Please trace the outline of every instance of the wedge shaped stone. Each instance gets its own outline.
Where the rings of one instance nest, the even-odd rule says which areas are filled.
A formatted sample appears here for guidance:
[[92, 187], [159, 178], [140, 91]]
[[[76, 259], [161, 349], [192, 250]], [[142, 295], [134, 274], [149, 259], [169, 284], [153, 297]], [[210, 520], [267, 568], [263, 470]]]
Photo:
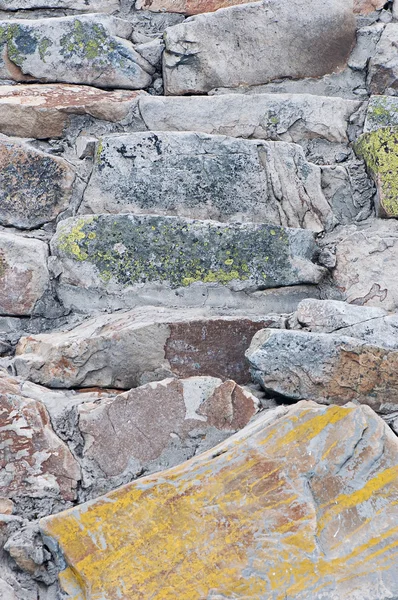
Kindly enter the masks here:
[[0, 311], [2, 315], [28, 316], [33, 313], [38, 302], [42, 297], [49, 284], [49, 275], [47, 267], [48, 251], [47, 244], [39, 240], [26, 238], [2, 231], [0, 235]]
[[124, 90], [108, 92], [93, 87], [61, 84], [35, 84], [23, 85], [15, 86], [0, 86], [0, 132], [9, 136], [32, 137], [38, 139], [57, 138], [62, 137], [64, 129], [73, 115], [88, 115], [100, 120], [115, 122], [125, 118], [130, 110], [137, 106], [138, 92]]
[[[93, 306], [98, 296], [125, 298], [127, 302], [153, 304], [175, 304], [182, 293], [185, 305], [199, 304], [197, 293], [203, 298], [208, 288], [241, 292], [307, 283], [316, 285], [324, 275], [324, 270], [316, 264], [318, 251], [313, 232], [299, 229], [290, 229], [267, 225], [245, 224], [223, 224], [211, 221], [196, 221], [173, 217], [118, 215], [98, 215], [67, 219], [61, 222], [51, 243], [53, 258], [52, 268], [59, 273], [59, 293], [75, 293], [75, 302], [84, 302], [91, 293]], [[85, 299], [77, 299], [83, 290]], [[191, 287], [193, 296], [189, 298]]]
[[103, 137], [98, 143], [93, 173], [86, 189], [80, 213], [121, 213], [175, 215], [185, 217], [223, 221], [246, 221], [307, 228], [320, 231], [331, 226], [333, 219], [332, 210], [322, 192], [320, 167], [307, 162], [300, 146], [284, 143], [252, 141], [195, 133], [144, 132]]
[[391, 349], [366, 342], [340, 333], [328, 334], [299, 331], [281, 331], [269, 329], [258, 332], [254, 337], [246, 355], [250, 364], [253, 379], [267, 391], [297, 400], [305, 398], [327, 403], [342, 404], [353, 401], [367, 404], [381, 413], [395, 412], [398, 408], [398, 379], [396, 374], [398, 366], [398, 348]]
[[205, 312], [194, 309], [177, 310], [148, 307], [125, 313], [98, 316], [69, 331], [23, 337], [18, 344], [15, 366], [17, 374], [34, 382], [55, 387], [87, 387], [96, 386], [129, 389], [150, 381], [160, 380], [170, 376], [187, 377], [198, 375], [207, 375], [235, 380], [239, 383], [247, 383], [250, 379], [248, 367], [243, 354], [258, 330], [276, 323], [275, 319], [264, 317], [251, 318], [235, 317], [206, 317]]
[[398, 53], [397, 49], [398, 35], [398, 23], [388, 23], [385, 27], [376, 48], [375, 52], [371, 58], [369, 65], [368, 76], [368, 83], [372, 94], [378, 94], [397, 95], [398, 79]]
[[75, 171], [65, 160], [35, 149], [25, 144], [13, 141], [4, 136], [0, 136], [0, 224], [5, 225], [12, 225], [16, 227], [31, 229], [57, 218], [58, 214], [68, 207], [72, 194], [72, 188], [75, 178]]
[[147, 87], [151, 82], [154, 69], [134, 48], [133, 44], [127, 40], [131, 32], [131, 26], [126, 22], [104, 15], [85, 15], [77, 17], [69, 17], [29, 20], [13, 20], [0, 22], [0, 49], [2, 58], [0, 62], [0, 78], [15, 80], [19, 82], [43, 81], [87, 84], [105, 88], [115, 88], [138, 89]]
[[[78, 426], [84, 442], [81, 454], [83, 472], [87, 471], [87, 481], [83, 480], [83, 487], [95, 490], [97, 496], [135, 478], [137, 473], [150, 473], [174, 466], [216, 445], [238, 430], [243, 428], [258, 411], [260, 401], [231, 380], [222, 382], [218, 377], [192, 377], [185, 379], [166, 379], [157, 383], [150, 383], [119, 395], [115, 398], [105, 399], [90, 403], [82, 403], [78, 408]], [[116, 439], [113, 431], [117, 431]]]
[[286, 77], [297, 79], [305, 77], [318, 77], [335, 71], [345, 65], [355, 39], [355, 22], [352, 3], [345, 0], [328, 0], [321, 5], [315, 0], [295, 0], [291, 2], [272, 0], [264, 4], [260, 2], [230, 7], [216, 12], [195, 16], [178, 25], [168, 28], [165, 33], [164, 74], [165, 90], [167, 95], [177, 95], [206, 92], [218, 87], [236, 87], [240, 85], [255, 85]]
[[384, 600], [398, 595], [397, 567], [398, 469], [398, 442], [393, 432], [368, 406], [324, 407], [311, 402], [301, 402], [290, 408], [280, 408], [269, 412], [217, 447], [175, 468], [146, 477], [95, 500], [40, 521], [41, 530], [50, 548], [58, 545], [68, 566], [60, 575], [61, 584], [74, 600], [93, 597], [110, 600], [118, 597], [159, 600], [216, 598], [322, 600], [329, 598]]
[[77, 483], [80, 479], [80, 468], [66, 444], [59, 439], [52, 428], [49, 416], [43, 404], [36, 400], [22, 396], [21, 382], [0, 371], [0, 445], [2, 449], [0, 457], [1, 474], [0, 478], [2, 495], [11, 499], [18, 505], [29, 499], [31, 504], [40, 506], [40, 502], [55, 503], [70, 502], [76, 499]]
[[154, 131], [197, 131], [205, 133], [247, 138], [282, 140], [286, 142], [300, 142], [304, 139], [319, 138], [338, 143], [348, 142], [347, 128], [351, 117], [361, 107], [361, 102], [334, 97], [321, 97], [308, 94], [274, 94], [250, 95], [236, 94], [228, 94], [217, 96], [162, 97], [142, 96], [139, 100], [140, 113], [148, 129]]
[[0, 10], [10, 11], [40, 9], [69, 9], [84, 12], [102, 12], [104, 13], [116, 11], [119, 7], [119, 0], [0, 0]]

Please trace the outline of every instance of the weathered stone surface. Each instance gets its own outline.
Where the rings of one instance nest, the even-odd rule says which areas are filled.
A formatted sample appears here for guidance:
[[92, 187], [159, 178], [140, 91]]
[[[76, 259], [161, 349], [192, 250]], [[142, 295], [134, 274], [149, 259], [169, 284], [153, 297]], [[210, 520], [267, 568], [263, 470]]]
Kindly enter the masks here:
[[336, 267], [333, 273], [333, 279], [338, 289], [349, 303], [364, 306], [376, 306], [381, 307], [388, 311], [398, 311], [398, 284], [396, 276], [398, 249], [398, 223], [394, 220], [387, 220], [377, 219], [369, 222], [365, 225], [342, 228], [331, 241], [336, 248]]
[[306, 299], [299, 303], [295, 315], [297, 320], [300, 325], [313, 332], [319, 332], [330, 333], [348, 328], [363, 323], [381, 319], [387, 316], [387, 312], [381, 308], [373, 307], [359, 306], [340, 301], [328, 300]]
[[95, 501], [40, 521], [42, 532], [58, 543], [67, 561], [67, 568], [60, 576], [63, 587], [77, 600], [87, 595], [112, 600], [121, 594], [128, 598], [199, 600], [203, 598], [249, 598], [311, 600], [337, 599], [364, 600], [386, 600], [398, 594], [397, 566], [397, 474], [398, 444], [395, 436], [383, 421], [366, 406], [322, 407], [310, 402], [302, 402], [291, 408], [280, 408], [268, 413], [222, 444], [182, 465], [123, 487]]
[[300, 146], [291, 144], [242, 140], [199, 133], [174, 133], [146, 132], [103, 137], [98, 142], [93, 173], [86, 189], [80, 213], [109, 213], [160, 214], [223, 221], [256, 222], [311, 229], [319, 232], [333, 224], [333, 214], [321, 188], [321, 171], [319, 167], [307, 162]]
[[309, 94], [260, 94], [253, 96], [247, 96], [235, 94], [227, 94], [218, 96], [166, 97], [143, 96], [139, 100], [140, 113], [148, 129], [154, 131], [199, 131], [204, 133], [249, 138], [282, 140], [288, 142], [300, 142], [304, 139], [322, 138], [332, 142], [348, 142], [347, 130], [351, 117], [361, 107], [361, 102], [339, 98], [313, 96]]
[[[52, 267], [59, 276], [59, 291], [61, 295], [76, 292], [76, 305], [87, 302], [87, 294], [91, 295], [92, 309], [98, 296], [116, 297], [127, 302], [153, 304], [176, 305], [179, 293], [184, 294], [184, 305], [198, 304], [196, 293], [200, 293], [202, 301], [207, 289], [240, 291], [245, 292], [268, 288], [306, 283], [317, 284], [323, 276], [325, 271], [315, 263], [318, 251], [312, 232], [299, 229], [287, 229], [276, 226], [249, 224], [223, 224], [210, 221], [196, 221], [173, 217], [118, 215], [99, 215], [68, 219], [60, 223], [51, 242], [52, 253], [57, 260]], [[84, 290], [84, 298], [79, 300], [80, 290]], [[189, 299], [189, 291], [193, 287], [193, 297]]]
[[186, 379], [167, 379], [157, 383], [150, 383], [110, 399], [81, 404], [78, 408], [78, 426], [84, 440], [81, 452], [83, 469], [88, 462], [90, 481], [83, 481], [83, 486], [87, 487], [91, 484], [97, 495], [113, 489], [122, 483], [128, 482], [143, 472], [147, 474], [177, 465], [193, 456], [214, 446], [236, 431], [243, 428], [258, 411], [259, 403], [254, 396], [230, 380], [223, 382], [219, 378], [207, 377], [193, 377]]
[[[213, 13], [195, 16], [183, 23], [167, 29], [165, 34], [164, 73], [166, 95], [206, 92], [217, 87], [235, 87], [241, 84], [252, 85], [260, 84], [284, 77], [296, 79], [306, 77], [316, 77], [333, 72], [345, 65], [355, 38], [355, 21], [352, 9], [352, 3], [345, 0], [329, 0], [321, 4], [313, 0], [296, 0], [292, 2], [281, 2], [277, 0], [271, 0], [265, 4], [260, 2], [228, 8]], [[221, 44], [219, 32], [223, 32]]]
[[48, 249], [46, 244], [38, 240], [25, 238], [6, 232], [0, 232], [0, 313], [4, 315], [27, 316], [33, 313], [36, 305], [45, 292], [49, 283], [49, 274], [47, 268]]
[[0, 0], [0, 10], [12, 11], [23, 10], [41, 9], [45, 8], [50, 9], [71, 9], [84, 12], [102, 12], [104, 13], [116, 11], [119, 7], [119, 0]]
[[106, 88], [115, 88], [138, 89], [147, 87], [151, 82], [154, 69], [134, 48], [133, 44], [127, 40], [131, 33], [131, 27], [127, 22], [104, 16], [85, 15], [77, 17], [66, 17], [47, 19], [25, 20], [14, 20], [0, 22], [0, 48], [2, 56], [0, 63], [0, 78], [21, 82], [37, 81], [88, 84]]
[[359, 14], [363, 14], [365, 15], [377, 10], [381, 10], [385, 4], [384, 0], [354, 0], [354, 13]]
[[398, 165], [398, 127], [392, 128], [381, 128], [375, 131], [363, 134], [356, 143], [355, 148], [358, 155], [363, 157], [376, 182], [378, 193], [376, 205], [377, 209], [377, 216], [382, 217], [398, 217], [398, 177], [397, 173]]
[[305, 299], [298, 305], [295, 317], [299, 325], [309, 331], [330, 333], [335, 332], [352, 337], [358, 338], [367, 342], [388, 348], [398, 349], [398, 314], [389, 315], [385, 310], [379, 308], [353, 305], [344, 302], [329, 300]]
[[176, 310], [156, 308], [144, 308], [128, 313], [98, 316], [69, 331], [23, 337], [18, 345], [15, 361], [16, 373], [26, 379], [52, 387], [85, 387], [96, 386], [129, 389], [150, 381], [160, 380], [170, 376], [187, 377], [198, 375], [206, 375], [234, 380], [240, 383], [247, 383], [250, 378], [244, 354], [255, 332], [276, 322], [273, 318], [261, 317], [254, 318], [228, 317], [208, 318], [197, 310]]
[[364, 132], [372, 132], [384, 127], [394, 127], [398, 126], [398, 98], [394, 96], [387, 96], [372, 96], [369, 100], [364, 128]]
[[5, 225], [11, 225], [21, 228], [33, 228], [55, 219], [60, 213], [67, 208], [72, 196], [72, 189], [75, 178], [74, 170], [65, 160], [37, 150], [27, 145], [11, 140], [4, 136], [0, 136], [0, 224]]
[[398, 53], [397, 49], [398, 37], [398, 24], [389, 22], [386, 26], [376, 47], [376, 51], [372, 57], [369, 66], [368, 83], [372, 94], [378, 94], [397, 95], [398, 79]]
[[35, 84], [15, 86], [0, 86], [0, 132], [9, 136], [32, 137], [37, 139], [56, 138], [62, 137], [64, 129], [72, 115], [89, 115], [97, 119], [113, 122], [123, 119], [136, 106], [138, 98], [138, 92], [124, 90], [108, 92], [91, 87], [61, 84]]
[[389, 349], [348, 336], [343, 333], [328, 334], [299, 331], [281, 331], [269, 329], [258, 332], [254, 337], [251, 345], [246, 354], [251, 366], [252, 376], [255, 382], [260, 384], [267, 392], [279, 394], [285, 397], [297, 400], [305, 398], [322, 402], [341, 405], [354, 400], [368, 405], [382, 413], [396, 411], [398, 407], [398, 349]]
[[80, 469], [68, 448], [54, 433], [45, 407], [39, 402], [22, 396], [19, 381], [0, 371], [0, 443], [2, 450], [0, 461], [1, 473], [1, 488], [3, 494], [17, 503], [26, 499], [41, 500], [46, 499], [70, 502], [76, 499], [77, 482], [80, 478]]

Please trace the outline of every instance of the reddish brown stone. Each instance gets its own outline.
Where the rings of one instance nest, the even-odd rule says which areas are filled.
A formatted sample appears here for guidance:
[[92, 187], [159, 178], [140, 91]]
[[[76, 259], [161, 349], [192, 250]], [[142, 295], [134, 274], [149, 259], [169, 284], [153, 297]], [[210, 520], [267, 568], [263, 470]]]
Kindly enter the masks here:
[[188, 15], [192, 15], [209, 12], [213, 12], [221, 8], [224, 8], [240, 4], [248, 3], [251, 0], [137, 0], [135, 8], [157, 12], [164, 12], [162, 11], [181, 13]]
[[40, 402], [21, 396], [19, 380], [0, 374], [0, 446], [2, 450], [0, 457], [1, 485], [2, 495], [17, 501], [27, 497], [35, 499], [49, 498], [54, 500], [71, 501], [76, 499], [77, 482], [80, 478], [80, 469], [68, 448], [56, 435], [52, 429], [48, 413]]

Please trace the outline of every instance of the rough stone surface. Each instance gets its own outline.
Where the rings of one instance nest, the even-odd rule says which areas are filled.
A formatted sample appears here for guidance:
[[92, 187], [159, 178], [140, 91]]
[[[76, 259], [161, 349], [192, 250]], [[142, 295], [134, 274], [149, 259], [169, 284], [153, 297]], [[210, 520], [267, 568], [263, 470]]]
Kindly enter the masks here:
[[300, 325], [307, 330], [315, 332], [324, 332], [328, 333], [337, 332], [349, 336], [358, 338], [372, 344], [394, 349], [398, 349], [398, 314], [389, 315], [385, 310], [380, 308], [352, 305], [344, 302], [329, 300], [305, 299], [298, 305], [295, 318]]
[[370, 61], [368, 79], [370, 90], [372, 94], [378, 94], [397, 95], [398, 79], [398, 53], [397, 49], [398, 37], [398, 23], [389, 23], [386, 26], [377, 45], [376, 50]]
[[[268, 288], [301, 284], [317, 284], [324, 276], [324, 269], [316, 264], [318, 249], [312, 232], [299, 229], [287, 229], [276, 226], [249, 224], [223, 224], [211, 221], [196, 221], [173, 217], [114, 215], [98, 215], [67, 219], [60, 223], [51, 242], [52, 253], [57, 259], [52, 266], [59, 275], [58, 291], [65, 300], [83, 306], [90, 295], [93, 309], [98, 297], [118, 298], [120, 302], [131, 302], [133, 306], [139, 302], [149, 304], [153, 303], [176, 306], [180, 299], [187, 305], [201, 302], [208, 289], [245, 293]], [[189, 295], [193, 287], [191, 299]]]
[[354, 0], [354, 13], [359, 14], [365, 14], [365, 15], [377, 10], [381, 10], [385, 4], [384, 0]]
[[25, 238], [6, 232], [0, 231], [0, 313], [4, 315], [27, 316], [32, 314], [38, 302], [46, 291], [49, 284], [49, 274], [47, 268], [48, 249], [46, 244], [38, 240]]
[[[98, 495], [134, 478], [137, 474], [150, 473], [174, 466], [219, 443], [236, 431], [243, 428], [258, 411], [259, 403], [254, 396], [230, 380], [223, 382], [219, 378], [207, 377], [194, 377], [186, 379], [167, 379], [157, 383], [149, 383], [113, 398], [82, 404], [78, 407], [78, 427], [84, 439], [84, 444], [81, 452], [83, 469], [87, 463], [92, 482], [82, 481], [87, 488], [90, 482]], [[114, 442], [109, 446], [110, 438]]]
[[135, 8], [139, 9], [148, 10], [156, 12], [162, 12], [160, 11], [182, 13], [186, 15], [192, 15], [211, 12], [224, 8], [236, 5], [248, 3], [249, 0], [136, 0]]
[[116, 11], [119, 7], [119, 0], [0, 0], [0, 10], [11, 11], [41, 9], [71, 9], [83, 12], [102, 12], [104, 13]]
[[374, 306], [381, 307], [388, 311], [398, 311], [398, 288], [396, 276], [398, 244], [398, 223], [394, 220], [389, 221], [377, 219], [360, 226], [354, 226], [343, 228], [330, 238], [331, 245], [335, 248], [336, 256], [336, 267], [333, 273], [333, 281], [345, 300], [352, 304], [364, 306]]
[[[164, 73], [166, 95], [207, 92], [216, 87], [235, 87], [241, 84], [252, 85], [260, 84], [284, 77], [296, 79], [306, 77], [318, 77], [337, 70], [345, 65], [355, 38], [355, 21], [352, 9], [352, 3], [345, 0], [329, 0], [321, 4], [313, 0], [296, 0], [292, 2], [281, 2], [277, 0], [271, 0], [265, 4], [260, 2], [228, 8], [213, 13], [195, 16], [181, 24], [168, 29], [165, 34]], [[220, 31], [224, 33], [220, 44]]]
[[384, 127], [394, 127], [398, 126], [398, 97], [390, 96], [380, 95], [382, 96], [371, 96], [368, 105], [364, 129], [365, 132], [372, 132]]
[[366, 406], [322, 407], [310, 402], [301, 402], [297, 406], [271, 411], [222, 444], [182, 465], [137, 481], [92, 502], [40, 521], [41, 531], [59, 545], [67, 561], [67, 568], [60, 575], [67, 597], [80, 599], [89, 593], [107, 600], [116, 599], [121, 589], [126, 597], [198, 600], [202, 598], [253, 598], [311, 600], [342, 598], [353, 600], [386, 600], [398, 595], [397, 566], [397, 473], [398, 446], [396, 435]]
[[260, 94], [253, 96], [247, 96], [235, 94], [221, 96], [157, 97], [146, 96], [139, 99], [139, 107], [141, 115], [148, 129], [154, 131], [199, 131], [204, 133], [249, 138], [282, 140], [288, 142], [301, 142], [304, 138], [312, 139], [318, 137], [335, 143], [348, 142], [348, 127], [351, 118], [361, 105], [360, 101], [354, 101], [328, 97], [318, 97], [307, 94]]
[[126, 39], [131, 34], [131, 26], [126, 22], [106, 16], [84, 15], [77, 17], [65, 17], [49, 19], [4, 21], [0, 23], [0, 48], [2, 56], [0, 63], [0, 78], [21, 82], [29, 81], [61, 82], [94, 85], [98, 87], [135, 89], [146, 88], [151, 82], [154, 69], [134, 48], [133, 44]]
[[18, 142], [13, 141], [4, 136], [0, 136], [0, 224], [30, 229], [52, 220], [68, 207], [72, 195], [75, 172], [65, 160], [40, 151]]
[[112, 213], [157, 214], [224, 221], [263, 222], [284, 226], [309, 228], [318, 232], [333, 225], [333, 213], [321, 190], [321, 169], [307, 162], [300, 147], [292, 144], [241, 140], [198, 133], [173, 133], [148, 132], [105, 137], [98, 142], [93, 173], [86, 189], [80, 213]]
[[0, 372], [0, 396], [1, 400], [0, 419], [0, 444], [3, 449], [0, 460], [2, 493], [18, 504], [35, 507], [35, 501], [62, 504], [76, 499], [77, 482], [80, 478], [80, 468], [65, 444], [58, 438], [52, 429], [48, 413], [40, 402], [22, 396], [19, 381]]
[[375, 410], [384, 413], [396, 411], [398, 406], [398, 381], [396, 374], [398, 363], [398, 350], [381, 347], [340, 333], [328, 334], [299, 331], [281, 331], [269, 329], [258, 332], [254, 337], [251, 345], [246, 354], [251, 366], [252, 376], [255, 382], [260, 384], [266, 392], [276, 394], [296, 400], [305, 398], [327, 403], [342, 404], [352, 401], [368, 404]]
[[89, 115], [97, 119], [113, 122], [121, 121], [136, 106], [138, 97], [137, 92], [124, 90], [109, 92], [86, 86], [74, 86], [63, 84], [35, 84], [23, 85], [15, 86], [0, 86], [0, 132], [9, 136], [32, 137], [37, 139], [56, 138], [62, 137], [64, 129], [72, 115]]
[[87, 387], [96, 386], [129, 389], [150, 381], [159, 380], [169, 376], [188, 377], [196, 375], [205, 375], [234, 380], [239, 383], [247, 383], [250, 378], [244, 354], [255, 332], [276, 322], [273, 318], [261, 317], [254, 318], [229, 317], [207, 318], [197, 310], [178, 310], [146, 308], [126, 313], [96, 317], [69, 331], [44, 334], [22, 338], [18, 346], [14, 363], [16, 373], [29, 380], [53, 387]]

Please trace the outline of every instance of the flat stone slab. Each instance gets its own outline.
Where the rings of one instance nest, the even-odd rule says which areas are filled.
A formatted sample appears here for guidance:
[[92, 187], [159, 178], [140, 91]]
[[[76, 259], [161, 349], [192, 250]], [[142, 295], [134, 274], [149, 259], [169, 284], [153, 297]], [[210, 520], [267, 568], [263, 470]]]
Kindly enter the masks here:
[[126, 598], [199, 600], [203, 598], [224, 598], [281, 600], [285, 597], [300, 600], [334, 598], [379, 600], [398, 595], [397, 567], [398, 469], [398, 442], [393, 432], [369, 407], [355, 405], [324, 407], [311, 402], [302, 402], [290, 408], [282, 407], [267, 413], [246, 428], [217, 447], [175, 468], [139, 480], [93, 501], [40, 521], [41, 530], [52, 547], [58, 544], [67, 567], [60, 575], [61, 585], [74, 600], [90, 597], [112, 600], [123, 594]]
[[44, 242], [34, 239], [26, 238], [2, 231], [0, 235], [0, 313], [4, 315], [23, 316], [28, 316], [34, 313], [36, 305], [46, 291], [49, 284], [49, 275], [47, 267], [48, 247]]
[[70, 9], [83, 12], [102, 12], [104, 13], [116, 11], [119, 7], [119, 0], [0, 0], [0, 10], [10, 11], [40, 9]]
[[[236, 94], [227, 94], [216, 96], [196, 96], [168, 97], [142, 96], [139, 100], [140, 115], [148, 129], [154, 131], [192, 131], [236, 137], [280, 140], [288, 142], [301, 142], [305, 139], [319, 138], [338, 143], [345, 143], [349, 140], [347, 131], [351, 117], [361, 107], [361, 102], [334, 97], [321, 97], [308, 94], [275, 94], [250, 95]], [[300, 127], [296, 126], [299, 119]]]
[[265, 4], [260, 2], [231, 7], [212, 13], [198, 15], [167, 29], [165, 33], [165, 50], [163, 62], [164, 84], [166, 95], [182, 95], [192, 93], [204, 93], [218, 87], [232, 88], [241, 85], [258, 85], [285, 77], [296, 79], [307, 77], [319, 77], [344, 67], [355, 40], [355, 22], [352, 6], [344, 0], [329, 0], [321, 5], [315, 0], [296, 0], [289, 2], [273, 0]]
[[27, 336], [21, 339], [18, 345], [15, 361], [16, 373], [26, 379], [52, 387], [87, 387], [96, 386], [127, 389], [171, 376], [184, 377], [207, 375], [224, 379], [232, 379], [239, 383], [246, 383], [250, 381], [248, 366], [244, 356], [254, 334], [262, 328], [278, 323], [278, 318], [256, 317], [206, 317], [205, 312], [194, 309], [177, 310], [147, 307], [125, 313], [98, 316], [69, 331]]
[[22, 82], [30, 82], [39, 81], [84, 84], [107, 88], [141, 89], [150, 85], [154, 68], [134, 48], [133, 44], [127, 39], [131, 34], [132, 26], [127, 22], [104, 15], [84, 15], [77, 17], [65, 17], [46, 19], [24, 20], [12, 20], [0, 22], [0, 78]]
[[107, 136], [100, 139], [96, 147], [94, 167], [79, 213], [125, 213], [166, 215], [223, 221], [256, 222], [311, 229], [318, 232], [333, 225], [333, 212], [322, 191], [320, 167], [307, 162], [302, 149], [297, 145], [283, 143], [253, 141], [194, 133], [147, 132]]
[[253, 380], [261, 385], [266, 392], [280, 395], [295, 400], [306, 398], [321, 402], [342, 405], [347, 402], [354, 401], [367, 404], [375, 410], [384, 414], [398, 410], [398, 382], [396, 376], [398, 365], [398, 348], [390, 349], [339, 333], [327, 334], [302, 331], [281, 331], [269, 329], [258, 332], [254, 337], [246, 355], [250, 363]]
[[37, 505], [40, 514], [40, 503], [61, 507], [77, 498], [77, 484], [81, 477], [78, 464], [65, 443], [57, 437], [51, 425], [49, 416], [43, 404], [36, 400], [23, 396], [21, 389], [21, 382], [0, 371], [0, 445], [2, 449], [0, 461], [1, 477], [1, 494], [17, 504]]
[[73, 185], [75, 178], [74, 170], [67, 161], [36, 149], [30, 146], [0, 135], [0, 224], [27, 229], [31, 229], [53, 220], [64, 210], [68, 207], [72, 197]]
[[99, 120], [114, 122], [121, 120], [136, 106], [139, 92], [123, 90], [110, 92], [91, 87], [61, 84], [35, 84], [25, 85], [21, 84], [17, 86], [0, 86], [0, 132], [9, 136], [32, 137], [37, 139], [58, 138], [63, 136], [64, 129], [72, 115], [87, 115]]
[[214, 446], [245, 426], [259, 410], [259, 401], [250, 393], [231, 380], [222, 382], [218, 377], [192, 377], [185, 379], [168, 379], [136, 388], [112, 398], [83, 403], [78, 406], [78, 428], [84, 441], [81, 453], [83, 472], [87, 471], [88, 481], [83, 480], [83, 487], [96, 490], [95, 497], [137, 477], [137, 474], [147, 474], [177, 465], [197, 454]]
[[52, 268], [59, 276], [59, 291], [74, 292], [78, 295], [83, 291], [86, 299], [91, 295], [91, 307], [95, 307], [97, 297], [106, 295], [133, 302], [146, 302], [156, 297], [156, 303], [176, 305], [180, 292], [184, 297], [184, 303], [199, 302], [195, 295], [190, 300], [187, 293], [206, 295], [208, 288], [237, 292], [245, 292], [277, 287], [304, 284], [317, 284], [324, 275], [324, 269], [316, 264], [318, 249], [312, 232], [300, 229], [290, 229], [267, 225], [245, 224], [223, 224], [212, 221], [197, 221], [173, 217], [118, 215], [98, 215], [67, 219], [60, 223], [51, 242]]

